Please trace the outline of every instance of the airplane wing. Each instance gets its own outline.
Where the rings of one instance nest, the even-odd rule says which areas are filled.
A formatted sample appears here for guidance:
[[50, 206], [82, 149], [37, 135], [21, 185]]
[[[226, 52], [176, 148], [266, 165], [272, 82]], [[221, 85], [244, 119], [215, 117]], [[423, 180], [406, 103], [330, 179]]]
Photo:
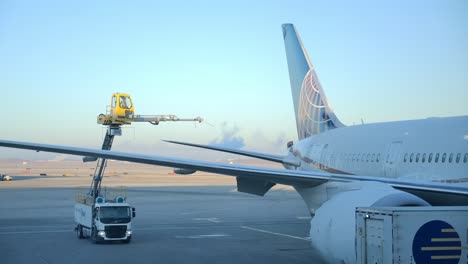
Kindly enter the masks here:
[[44, 144], [12, 141], [0, 140], [0, 146], [14, 148], [74, 155], [83, 156], [94, 156], [109, 159], [162, 166], [182, 168], [227, 175], [237, 177], [239, 191], [260, 195], [264, 195], [270, 188], [276, 184], [283, 184], [298, 187], [311, 187], [319, 185], [328, 181], [348, 182], [353, 181], [376, 181], [388, 184], [396, 188], [416, 195], [435, 205], [434, 201], [443, 201], [448, 205], [468, 205], [468, 186], [463, 185], [429, 182], [422, 182], [366, 176], [336, 174], [324, 172], [311, 172], [295, 170], [278, 169], [274, 169], [240, 165], [234, 164], [224, 164], [213, 162], [148, 155], [77, 147]]

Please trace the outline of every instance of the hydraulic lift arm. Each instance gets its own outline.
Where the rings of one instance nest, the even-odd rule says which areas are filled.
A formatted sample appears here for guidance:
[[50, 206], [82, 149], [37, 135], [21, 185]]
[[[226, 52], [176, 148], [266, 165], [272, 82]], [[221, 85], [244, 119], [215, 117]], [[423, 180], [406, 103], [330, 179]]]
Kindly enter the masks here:
[[[128, 125], [134, 122], [148, 122], [154, 125], [157, 125], [161, 122], [169, 122], [188, 121], [201, 123], [204, 120], [200, 117], [192, 118], [180, 118], [175, 115], [134, 115], [134, 107], [130, 94], [114, 93], [111, 98], [110, 110], [106, 115], [100, 114], [97, 119], [97, 123], [107, 126], [106, 134], [102, 146], [102, 150], [110, 150], [115, 136], [122, 136], [122, 125]], [[99, 196], [101, 188], [101, 184], [105, 169], [107, 165], [107, 161], [105, 158], [89, 157], [83, 157], [83, 162], [98, 161], [93, 176], [93, 180], [90, 187], [89, 194], [93, 197], [94, 201]]]

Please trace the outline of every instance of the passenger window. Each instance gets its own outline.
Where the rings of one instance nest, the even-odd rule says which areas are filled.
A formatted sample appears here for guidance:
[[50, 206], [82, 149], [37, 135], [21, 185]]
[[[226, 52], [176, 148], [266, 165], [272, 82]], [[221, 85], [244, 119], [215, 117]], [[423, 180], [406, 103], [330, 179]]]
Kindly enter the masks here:
[[405, 153], [404, 158], [403, 162], [404, 160], [405, 164], [407, 162], [408, 154], [409, 153]]
[[415, 162], [419, 162], [420, 154], [421, 153], [417, 153], [416, 157]]
[[433, 153], [430, 153], [428, 159], [428, 163], [431, 163], [433, 155]]
[[441, 161], [443, 163], [445, 163], [446, 157], [446, 153], [443, 153]]
[[426, 159], [426, 154], [425, 152], [422, 156], [422, 158], [421, 162], [424, 163]]
[[456, 163], [459, 163], [461, 157], [461, 153], [458, 153], [456, 157]]
[[439, 153], [436, 153], [435, 158], [435, 163], [438, 163], [439, 157]]
[[370, 156], [370, 154], [367, 154], [366, 161], [367, 162], [369, 162]]
[[464, 163], [467, 163], [468, 161], [468, 153], [465, 153], [464, 158]]
[[453, 154], [452, 152], [449, 156], [449, 163], [452, 163], [453, 158]]
[[375, 160], [375, 154], [376, 153], [372, 154], [371, 162], [374, 162]]
[[410, 158], [410, 163], [413, 162], [414, 153], [411, 153]]
[[380, 154], [381, 153], [377, 154], [376, 161], [377, 162], [381, 161], [380, 160]]

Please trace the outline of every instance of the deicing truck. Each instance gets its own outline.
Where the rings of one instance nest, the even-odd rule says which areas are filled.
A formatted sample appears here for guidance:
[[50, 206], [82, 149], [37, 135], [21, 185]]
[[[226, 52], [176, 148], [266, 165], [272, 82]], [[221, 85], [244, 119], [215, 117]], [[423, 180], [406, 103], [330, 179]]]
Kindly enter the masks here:
[[127, 198], [124, 191], [114, 190], [110, 190], [106, 187], [95, 200], [92, 195], [84, 193], [77, 193], [75, 201], [75, 205], [74, 218], [77, 225], [75, 230], [79, 239], [88, 237], [97, 243], [107, 241], [121, 241], [125, 243], [130, 243], [132, 236], [132, 229], [131, 224], [132, 220], [135, 216], [135, 208], [131, 206], [126, 202]]

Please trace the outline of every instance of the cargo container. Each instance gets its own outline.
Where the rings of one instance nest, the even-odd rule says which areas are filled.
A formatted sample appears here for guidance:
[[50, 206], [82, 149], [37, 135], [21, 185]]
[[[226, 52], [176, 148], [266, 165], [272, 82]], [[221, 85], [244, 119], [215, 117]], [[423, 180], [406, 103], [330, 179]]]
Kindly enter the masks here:
[[429, 207], [397, 207], [363, 208], [356, 208], [356, 251], [357, 263], [402, 263], [407, 264], [411, 263], [422, 264], [439, 263], [468, 264], [468, 206]]

